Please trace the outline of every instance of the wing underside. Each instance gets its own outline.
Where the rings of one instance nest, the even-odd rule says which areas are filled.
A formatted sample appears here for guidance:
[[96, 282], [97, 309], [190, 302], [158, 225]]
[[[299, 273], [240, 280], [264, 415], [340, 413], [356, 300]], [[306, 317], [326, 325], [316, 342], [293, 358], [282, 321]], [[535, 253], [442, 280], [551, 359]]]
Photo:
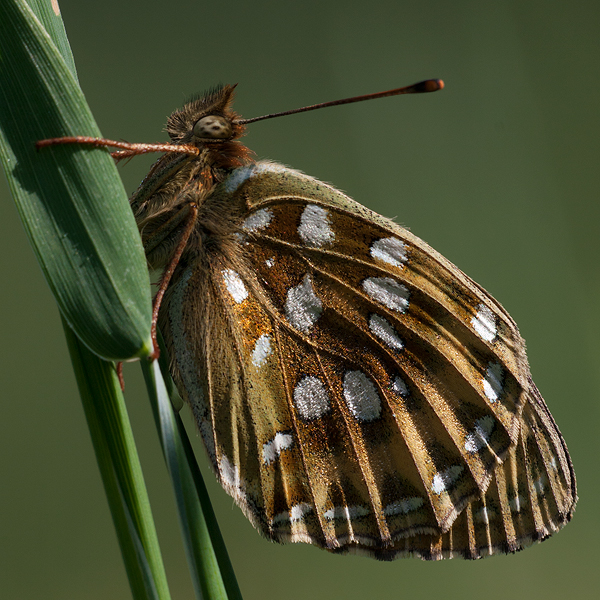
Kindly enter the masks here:
[[191, 406], [218, 478], [255, 526], [274, 542], [309, 542], [335, 552], [361, 552], [383, 560], [406, 555], [430, 559], [458, 556], [474, 558], [500, 552], [513, 552], [558, 530], [571, 516], [575, 500], [575, 480], [564, 441], [529, 375], [524, 345], [513, 322], [496, 301], [419, 240], [392, 222], [378, 221], [307, 192], [263, 195], [260, 204], [251, 204], [251, 188], [236, 195], [245, 211], [235, 255], [215, 244], [199, 263], [182, 267], [162, 306], [160, 325], [171, 352], [174, 377], [181, 392]]

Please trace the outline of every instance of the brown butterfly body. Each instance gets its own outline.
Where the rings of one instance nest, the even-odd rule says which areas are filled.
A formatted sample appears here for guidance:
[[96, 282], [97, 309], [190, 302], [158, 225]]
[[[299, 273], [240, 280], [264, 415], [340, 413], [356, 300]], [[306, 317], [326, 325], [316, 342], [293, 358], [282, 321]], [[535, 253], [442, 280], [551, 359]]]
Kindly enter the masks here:
[[256, 162], [238, 139], [245, 129], [231, 109], [233, 88], [225, 85], [172, 114], [166, 127], [174, 144], [196, 145], [198, 156], [166, 154], [156, 163], [131, 200], [151, 268], [163, 268], [170, 262], [185, 223], [193, 227], [160, 308], [159, 325], [169, 351], [173, 377], [182, 396], [190, 406], [217, 478], [257, 529], [275, 542], [308, 542], [333, 551], [362, 553], [381, 559], [414, 555], [428, 560], [457, 556], [469, 558], [514, 551], [552, 534], [571, 518], [576, 500], [575, 478], [566, 445], [530, 376], [524, 343], [513, 320], [497, 301], [441, 255], [405, 229], [363, 207], [329, 185], [272, 162]]

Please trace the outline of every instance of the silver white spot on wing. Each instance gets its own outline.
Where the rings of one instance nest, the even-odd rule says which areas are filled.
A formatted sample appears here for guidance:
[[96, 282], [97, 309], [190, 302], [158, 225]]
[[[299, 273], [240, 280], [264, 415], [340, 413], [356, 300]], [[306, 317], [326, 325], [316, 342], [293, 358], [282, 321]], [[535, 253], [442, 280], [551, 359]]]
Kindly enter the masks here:
[[398, 395], [405, 397], [409, 395], [409, 391], [404, 381], [400, 376], [396, 376], [392, 383], [392, 391]]
[[455, 465], [446, 469], [442, 472], [436, 473], [433, 478], [431, 489], [436, 494], [440, 494], [450, 488], [454, 482], [458, 479], [464, 468], [463, 466]]
[[228, 291], [236, 303], [242, 303], [248, 296], [248, 292], [238, 273], [231, 269], [224, 269], [222, 273], [225, 284]]
[[275, 263], [274, 258], [270, 258], [265, 260], [265, 263], [268, 268], [272, 268], [273, 267]]
[[499, 398], [502, 392], [504, 379], [504, 369], [499, 363], [493, 362], [489, 362], [486, 372], [482, 382], [485, 395], [492, 403], [496, 402]]
[[276, 173], [291, 172], [297, 175], [303, 175], [299, 172], [295, 171], [277, 163], [266, 161], [262, 161], [257, 163], [237, 168], [227, 177], [223, 183], [224, 188], [227, 193], [233, 193], [247, 180], [264, 173]]
[[543, 496], [546, 488], [547, 480], [546, 476], [542, 475], [535, 481], [534, 481], [533, 485], [536, 492], [538, 496]]
[[490, 520], [496, 516], [494, 511], [489, 508], [484, 506], [480, 509], [474, 514], [474, 519], [487, 525], [489, 525]]
[[302, 283], [288, 291], [285, 304], [285, 314], [288, 321], [292, 326], [304, 333], [308, 333], [310, 329], [318, 319], [322, 313], [322, 302], [316, 295], [313, 288], [310, 275], [307, 274]]
[[292, 523], [302, 521], [306, 514], [310, 513], [314, 508], [308, 503], [299, 503], [291, 507], [289, 512], [287, 511], [282, 512], [275, 515], [271, 522], [272, 525]]
[[379, 418], [381, 411], [381, 400], [376, 388], [372, 381], [362, 371], [349, 371], [345, 373], [343, 380], [343, 392], [344, 398], [350, 410], [356, 419], [369, 422]]
[[288, 433], [277, 432], [273, 439], [263, 445], [263, 463], [268, 466], [280, 456], [282, 452], [292, 447], [294, 441], [292, 435]]
[[476, 453], [482, 448], [489, 445], [489, 441], [492, 430], [493, 431], [495, 424], [494, 418], [489, 415], [476, 420], [474, 429], [466, 437], [464, 446], [466, 451], [470, 453]]
[[329, 509], [323, 513], [326, 520], [331, 521], [338, 519], [349, 521], [369, 514], [370, 510], [364, 506], [358, 505], [351, 506], [340, 506]]
[[400, 338], [392, 324], [388, 320], [381, 316], [376, 314], [372, 314], [369, 319], [369, 328], [374, 335], [385, 343], [389, 347], [394, 350], [402, 350], [404, 346], [403, 342]]
[[307, 503], [300, 503], [291, 507], [290, 512], [290, 520], [291, 522], [302, 520], [306, 514], [312, 511], [312, 506]]
[[475, 316], [471, 318], [471, 323], [476, 332], [484, 341], [493, 342], [497, 335], [497, 319], [491, 309], [484, 304], [479, 304], [477, 308], [477, 312]]
[[329, 216], [329, 212], [321, 207], [309, 204], [304, 210], [301, 216], [298, 232], [302, 240], [307, 246], [319, 248], [334, 241], [335, 235], [331, 227]]
[[223, 183], [223, 185], [227, 193], [234, 193], [240, 185], [255, 174], [255, 165], [250, 165], [237, 168], [227, 177]]
[[223, 485], [227, 488], [243, 491], [245, 486], [243, 481], [240, 476], [239, 468], [230, 461], [226, 456], [222, 456], [219, 465], [219, 471]]
[[512, 497], [509, 501], [509, 506], [513, 512], [519, 512], [526, 506], [526, 500], [520, 495]]
[[384, 509], [384, 513], [386, 516], [390, 516], [409, 513], [420, 508], [424, 503], [423, 499], [419, 497], [412, 497], [408, 498], [404, 498], [389, 504]]
[[270, 336], [266, 334], [263, 334], [256, 340], [252, 354], [251, 360], [253, 365], [258, 368], [264, 365], [268, 356], [271, 354], [272, 350]]
[[303, 419], [308, 420], [319, 418], [328, 412], [330, 408], [330, 399], [324, 384], [321, 380], [313, 376], [304, 376], [296, 386], [293, 393], [294, 404], [299, 414]]
[[391, 265], [400, 268], [408, 259], [407, 249], [405, 243], [394, 237], [377, 239], [371, 246], [370, 251], [372, 257]]
[[409, 298], [410, 294], [406, 286], [389, 277], [380, 278], [376, 277], [373, 277], [363, 280], [362, 286], [365, 291], [372, 299], [397, 312], [404, 313], [407, 309], [409, 305]]
[[248, 232], [253, 233], [269, 226], [273, 218], [273, 212], [268, 209], [260, 209], [249, 215], [242, 224], [243, 229]]

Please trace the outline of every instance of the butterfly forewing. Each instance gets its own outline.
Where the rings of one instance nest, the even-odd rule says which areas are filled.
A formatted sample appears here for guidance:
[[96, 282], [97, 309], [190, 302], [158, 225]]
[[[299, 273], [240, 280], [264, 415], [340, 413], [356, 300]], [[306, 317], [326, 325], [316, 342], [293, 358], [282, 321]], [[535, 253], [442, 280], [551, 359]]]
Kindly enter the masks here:
[[191, 408], [220, 481], [263, 535], [277, 541], [309, 542], [334, 551], [362, 552], [383, 559], [412, 554], [429, 559], [456, 556], [472, 557], [517, 550], [533, 540], [545, 538], [570, 518], [574, 503], [574, 478], [564, 442], [529, 376], [524, 344], [513, 321], [496, 301], [444, 258], [406, 230], [359, 205], [330, 186], [280, 165], [260, 161], [236, 168], [203, 202], [198, 220], [201, 242], [182, 259], [162, 306], [159, 322], [171, 354], [174, 379]]

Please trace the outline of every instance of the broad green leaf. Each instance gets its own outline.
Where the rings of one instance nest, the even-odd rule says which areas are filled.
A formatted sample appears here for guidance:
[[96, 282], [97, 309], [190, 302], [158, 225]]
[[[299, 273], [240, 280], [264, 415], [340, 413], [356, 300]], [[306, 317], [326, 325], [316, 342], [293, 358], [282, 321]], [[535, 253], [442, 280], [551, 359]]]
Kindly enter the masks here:
[[[43, 271], [66, 321], [91, 350], [104, 358], [118, 360], [145, 355], [150, 351], [151, 303], [149, 293], [149, 279], [140, 238], [124, 190], [112, 159], [107, 150], [68, 146], [51, 147], [36, 151], [35, 142], [42, 139], [70, 135], [101, 136], [75, 77], [51, 38], [24, 0], [3, 0], [0, 4], [0, 155], [14, 197], [26, 230]], [[63, 49], [69, 46], [63, 31], [57, 24], [52, 32], [56, 39], [64, 38]], [[45, 14], [45, 20], [59, 17]]]
[[53, 41], [70, 71], [77, 78], [76, 70], [74, 60], [61, 16], [58, 0], [28, 0], [27, 3], [39, 20]]

